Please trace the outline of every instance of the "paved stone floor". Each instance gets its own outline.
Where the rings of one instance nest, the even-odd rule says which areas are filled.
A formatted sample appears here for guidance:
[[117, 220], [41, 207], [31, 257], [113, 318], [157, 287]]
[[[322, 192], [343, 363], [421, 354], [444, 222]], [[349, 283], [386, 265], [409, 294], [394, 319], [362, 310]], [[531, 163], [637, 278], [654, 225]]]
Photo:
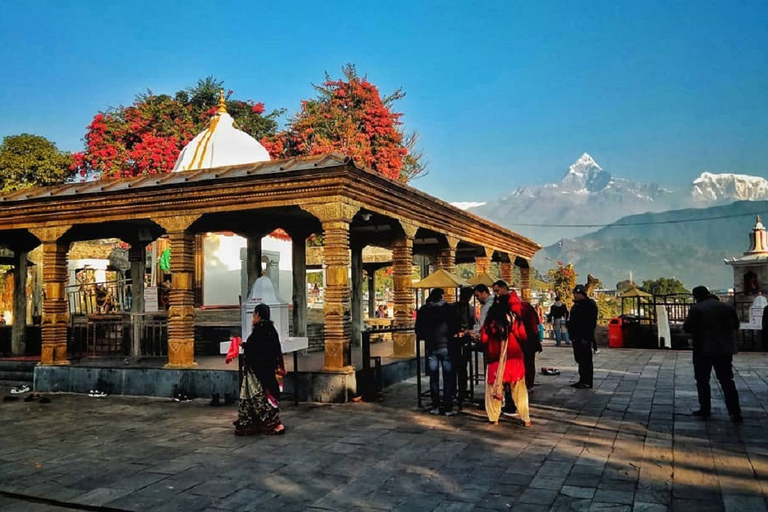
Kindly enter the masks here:
[[232, 406], [212, 409], [204, 400], [178, 404], [166, 399], [50, 395], [51, 403], [0, 402], [0, 509], [5, 510], [225, 510], [360, 510], [461, 511], [511, 510], [764, 511], [768, 496], [768, 355], [742, 353], [734, 360], [745, 421], [739, 429], [730, 423], [718, 386], [713, 384], [713, 418], [705, 423], [688, 415], [697, 403], [689, 352], [603, 349], [596, 358], [596, 389], [576, 391], [566, 385], [576, 379], [570, 349], [547, 346], [537, 363], [560, 368], [562, 376], [537, 376], [539, 384], [531, 396], [533, 426], [528, 430], [512, 419], [492, 427], [477, 408], [468, 408], [455, 418], [433, 417], [416, 408], [415, 379], [386, 390], [383, 403], [353, 403], [340, 405], [286, 404], [282, 416], [289, 429], [286, 436], [234, 437], [231, 423], [237, 410]]

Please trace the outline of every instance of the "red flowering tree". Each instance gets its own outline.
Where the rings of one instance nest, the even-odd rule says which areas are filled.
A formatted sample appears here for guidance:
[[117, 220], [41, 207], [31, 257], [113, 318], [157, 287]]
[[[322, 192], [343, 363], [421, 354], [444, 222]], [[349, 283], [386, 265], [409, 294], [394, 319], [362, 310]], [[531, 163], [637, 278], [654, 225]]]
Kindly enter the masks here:
[[557, 267], [549, 270], [547, 274], [551, 285], [556, 294], [560, 296], [562, 301], [570, 308], [573, 302], [572, 295], [572, 291], [575, 286], [577, 274], [572, 263], [565, 264], [560, 261], [556, 261]]
[[424, 172], [425, 168], [420, 153], [415, 151], [417, 135], [404, 135], [401, 129], [401, 114], [392, 110], [395, 101], [404, 97], [405, 93], [400, 88], [388, 96], [382, 97], [377, 87], [363, 77], [358, 76], [354, 66], [350, 64], [342, 67], [343, 79], [334, 80], [327, 74], [324, 84], [314, 86], [319, 95], [315, 98], [303, 101], [299, 112], [290, 121], [287, 130], [272, 137], [266, 137], [262, 142], [274, 157], [281, 158], [328, 153], [334, 151], [349, 155], [358, 162], [390, 178], [406, 181]]
[[[209, 76], [193, 87], [177, 92], [174, 96], [164, 95], [155, 95], [151, 92], [138, 95], [132, 105], [119, 107], [95, 115], [85, 135], [85, 150], [74, 154], [74, 167], [82, 175], [96, 173], [104, 177], [127, 177], [149, 174], [163, 174], [171, 171], [182, 148], [196, 135], [203, 130], [210, 117], [215, 113], [218, 102], [219, 91], [224, 83]], [[227, 109], [242, 130], [258, 139], [275, 135], [278, 126], [276, 120], [285, 110], [276, 110], [266, 115], [263, 103], [232, 99], [230, 90], [227, 95]]]

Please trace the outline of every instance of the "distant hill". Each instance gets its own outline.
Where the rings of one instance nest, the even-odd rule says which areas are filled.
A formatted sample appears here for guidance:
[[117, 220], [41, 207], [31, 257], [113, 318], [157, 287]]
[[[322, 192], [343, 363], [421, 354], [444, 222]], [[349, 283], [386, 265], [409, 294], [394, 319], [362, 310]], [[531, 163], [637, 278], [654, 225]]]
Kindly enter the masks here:
[[554, 261], [573, 262], [579, 275], [579, 280], [585, 279], [588, 273], [600, 278], [604, 286], [612, 288], [617, 282], [627, 279], [631, 271], [635, 282], [662, 277], [674, 277], [680, 280], [689, 288], [701, 284], [717, 289], [733, 287], [733, 270], [723, 263], [724, 258], [739, 257], [749, 248], [749, 236], [757, 214], [768, 220], [768, 201], [740, 201], [729, 205], [695, 209], [688, 209], [628, 216], [598, 231], [573, 239], [566, 239], [542, 249], [533, 259], [533, 266], [543, 271], [554, 266]]

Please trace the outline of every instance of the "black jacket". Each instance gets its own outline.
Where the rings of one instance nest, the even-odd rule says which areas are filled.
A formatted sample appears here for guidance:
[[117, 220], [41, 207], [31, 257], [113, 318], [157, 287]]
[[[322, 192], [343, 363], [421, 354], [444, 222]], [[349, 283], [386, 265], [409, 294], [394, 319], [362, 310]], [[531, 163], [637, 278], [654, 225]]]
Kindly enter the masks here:
[[551, 322], [554, 320], [563, 318], [568, 321], [569, 313], [568, 309], [565, 304], [561, 302], [559, 306], [555, 303], [556, 304], [551, 305], [549, 314], [547, 316], [549, 321]]
[[459, 330], [459, 323], [455, 308], [441, 300], [437, 302], [428, 302], [419, 309], [416, 320], [415, 328], [418, 339], [424, 339], [426, 343], [426, 350], [431, 351], [441, 349], [447, 349], [449, 345], [449, 339], [453, 337]]
[[597, 323], [598, 311], [596, 303], [591, 299], [587, 297], [579, 301], [574, 301], [567, 324], [569, 335], [571, 340], [582, 340], [595, 341], [595, 331]]
[[279, 388], [275, 373], [278, 367], [283, 367], [283, 356], [278, 334], [272, 321], [263, 321], [253, 326], [252, 332], [244, 344], [244, 355], [246, 367], [250, 369], [259, 380], [263, 387], [267, 388], [275, 397], [279, 397]]
[[692, 305], [683, 326], [685, 331], [692, 334], [694, 354], [705, 356], [730, 355], [737, 353], [735, 330], [739, 329], [740, 323], [736, 310], [730, 304], [720, 301], [715, 295], [711, 295], [693, 305]]

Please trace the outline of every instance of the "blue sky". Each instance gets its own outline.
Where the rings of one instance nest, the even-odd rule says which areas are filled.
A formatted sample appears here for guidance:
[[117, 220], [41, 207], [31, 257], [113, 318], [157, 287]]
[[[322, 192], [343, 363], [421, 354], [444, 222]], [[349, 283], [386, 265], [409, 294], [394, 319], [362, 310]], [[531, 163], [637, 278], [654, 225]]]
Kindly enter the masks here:
[[295, 113], [301, 100], [315, 95], [310, 84], [322, 82], [325, 71], [338, 78], [342, 64], [351, 62], [386, 94], [402, 86], [408, 96], [397, 104], [407, 131], [417, 130], [430, 173], [412, 185], [449, 201], [493, 199], [518, 186], [557, 181], [584, 151], [614, 175], [681, 188], [703, 171], [741, 173], [768, 177], [768, 1], [490, 1], [286, 2], [118, 1], [109, 2], [40, 0], [36, 2], [4, 0], [0, 20], [0, 57], [4, 70], [0, 85], [0, 136], [27, 132], [45, 136], [67, 151], [80, 150], [85, 128], [96, 112], [131, 101], [138, 92], [173, 93], [211, 74], [224, 82], [237, 98], [263, 101], [268, 109], [283, 107]]

